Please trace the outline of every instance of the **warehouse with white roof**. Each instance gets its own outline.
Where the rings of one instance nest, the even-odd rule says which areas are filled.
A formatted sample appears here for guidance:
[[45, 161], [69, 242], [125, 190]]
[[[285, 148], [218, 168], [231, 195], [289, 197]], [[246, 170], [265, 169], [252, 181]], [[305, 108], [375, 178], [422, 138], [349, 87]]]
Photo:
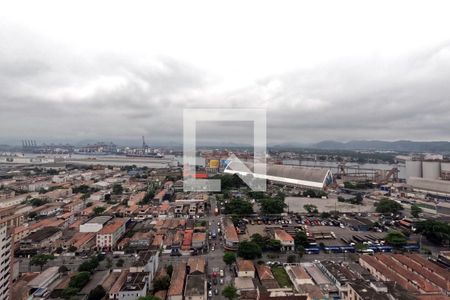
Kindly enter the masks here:
[[298, 166], [267, 164], [266, 167], [266, 174], [262, 174], [254, 173], [254, 167], [252, 163], [244, 163], [246, 169], [244, 169], [240, 163], [231, 161], [224, 170], [224, 173], [233, 174], [239, 174], [244, 176], [251, 175], [256, 178], [264, 179], [276, 183], [287, 185], [297, 186], [305, 188], [324, 190], [324, 189], [333, 182], [333, 178], [331, 170], [326, 168], [318, 168]]

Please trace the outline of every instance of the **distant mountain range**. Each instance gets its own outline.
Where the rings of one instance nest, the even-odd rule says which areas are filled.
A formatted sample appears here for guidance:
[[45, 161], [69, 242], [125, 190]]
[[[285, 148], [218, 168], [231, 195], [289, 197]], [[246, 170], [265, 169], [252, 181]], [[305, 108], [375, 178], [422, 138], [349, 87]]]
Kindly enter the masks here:
[[309, 146], [308, 148], [311, 148], [327, 150], [371, 150], [388, 151], [411, 152], [450, 152], [450, 142], [444, 141], [421, 142], [404, 140], [388, 142], [390, 141], [370, 140], [356, 140], [354, 141], [345, 142], [327, 141], [323, 141]]

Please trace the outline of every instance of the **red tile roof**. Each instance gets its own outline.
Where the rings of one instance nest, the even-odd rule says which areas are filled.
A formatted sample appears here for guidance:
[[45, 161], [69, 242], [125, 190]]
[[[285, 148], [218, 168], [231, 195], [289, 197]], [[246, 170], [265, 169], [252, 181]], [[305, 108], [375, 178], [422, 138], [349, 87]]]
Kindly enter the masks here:
[[237, 261], [238, 271], [255, 271], [254, 265], [252, 261], [250, 260], [244, 260], [242, 259]]
[[285, 231], [281, 229], [275, 229], [275, 234], [281, 239], [279, 240], [293, 242], [294, 240], [294, 238], [289, 234]]

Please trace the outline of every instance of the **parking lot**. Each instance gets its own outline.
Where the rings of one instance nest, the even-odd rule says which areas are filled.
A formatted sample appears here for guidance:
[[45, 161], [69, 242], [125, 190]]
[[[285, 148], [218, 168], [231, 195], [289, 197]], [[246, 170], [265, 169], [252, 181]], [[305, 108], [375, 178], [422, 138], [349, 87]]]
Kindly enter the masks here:
[[319, 212], [327, 212], [336, 210], [342, 212], [375, 212], [375, 208], [372, 201], [368, 199], [364, 199], [363, 205], [356, 205], [337, 201], [337, 197], [333, 196], [332, 198], [323, 199], [319, 198], [295, 197], [286, 197], [285, 202], [288, 206], [289, 211], [295, 213], [307, 213], [303, 205], [311, 204], [316, 206]]

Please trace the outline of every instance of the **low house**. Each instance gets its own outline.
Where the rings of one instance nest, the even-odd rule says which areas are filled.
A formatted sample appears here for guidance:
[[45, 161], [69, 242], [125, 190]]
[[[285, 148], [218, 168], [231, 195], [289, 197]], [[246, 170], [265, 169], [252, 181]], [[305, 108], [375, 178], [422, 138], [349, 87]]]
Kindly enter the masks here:
[[200, 250], [198, 249], [200, 249], [204, 248], [206, 244], [206, 233], [204, 232], [195, 232], [194, 234], [193, 232], [192, 243], [192, 248]]
[[177, 264], [174, 268], [171, 280], [169, 289], [167, 295], [167, 300], [183, 300], [183, 295], [186, 273], [186, 264], [182, 262]]
[[194, 300], [207, 300], [207, 285], [204, 274], [200, 274], [196, 275], [188, 275], [186, 279], [186, 283], [184, 295], [185, 299]]
[[239, 238], [233, 223], [232, 224], [231, 220], [227, 220], [226, 223], [224, 233], [225, 244], [224, 247], [225, 249], [235, 251], [238, 249], [239, 243]]
[[60, 229], [55, 227], [45, 227], [30, 234], [25, 238], [20, 241], [20, 249], [23, 250], [50, 248], [54, 246], [54, 242], [62, 238], [62, 233]]
[[234, 285], [238, 292], [240, 300], [259, 300], [259, 290], [255, 285], [252, 279], [253, 278], [245, 277], [236, 277], [234, 280]]
[[302, 291], [301, 286], [301, 285], [310, 284], [314, 284], [313, 280], [312, 279], [306, 271], [301, 265], [298, 265], [294, 266], [286, 266], [285, 269], [289, 277], [297, 291]]
[[255, 268], [253, 262], [250, 260], [238, 260], [237, 263], [237, 269], [238, 277], [246, 277], [255, 278]]
[[110, 290], [109, 295], [109, 299], [114, 300], [136, 300], [147, 295], [148, 290], [149, 286], [149, 280], [147, 272], [129, 272], [128, 270], [124, 270], [119, 277]]
[[130, 272], [146, 272], [150, 283], [153, 281], [159, 265], [159, 251], [156, 251], [149, 250], [145, 251], [140, 251], [139, 254], [138, 260], [134, 263], [132, 267], [130, 267]]
[[197, 275], [206, 273], [206, 261], [205, 257], [201, 257], [199, 256], [197, 257], [189, 257], [187, 264], [187, 270], [188, 274], [197, 274]]
[[293, 251], [295, 247], [294, 243], [294, 239], [292, 236], [282, 229], [275, 229], [274, 234], [274, 236], [276, 240], [280, 241], [281, 245], [281, 250], [284, 251]]
[[275, 289], [279, 288], [279, 285], [274, 276], [269, 266], [264, 264], [257, 264], [256, 267], [257, 274], [262, 286], [263, 286], [267, 289]]

